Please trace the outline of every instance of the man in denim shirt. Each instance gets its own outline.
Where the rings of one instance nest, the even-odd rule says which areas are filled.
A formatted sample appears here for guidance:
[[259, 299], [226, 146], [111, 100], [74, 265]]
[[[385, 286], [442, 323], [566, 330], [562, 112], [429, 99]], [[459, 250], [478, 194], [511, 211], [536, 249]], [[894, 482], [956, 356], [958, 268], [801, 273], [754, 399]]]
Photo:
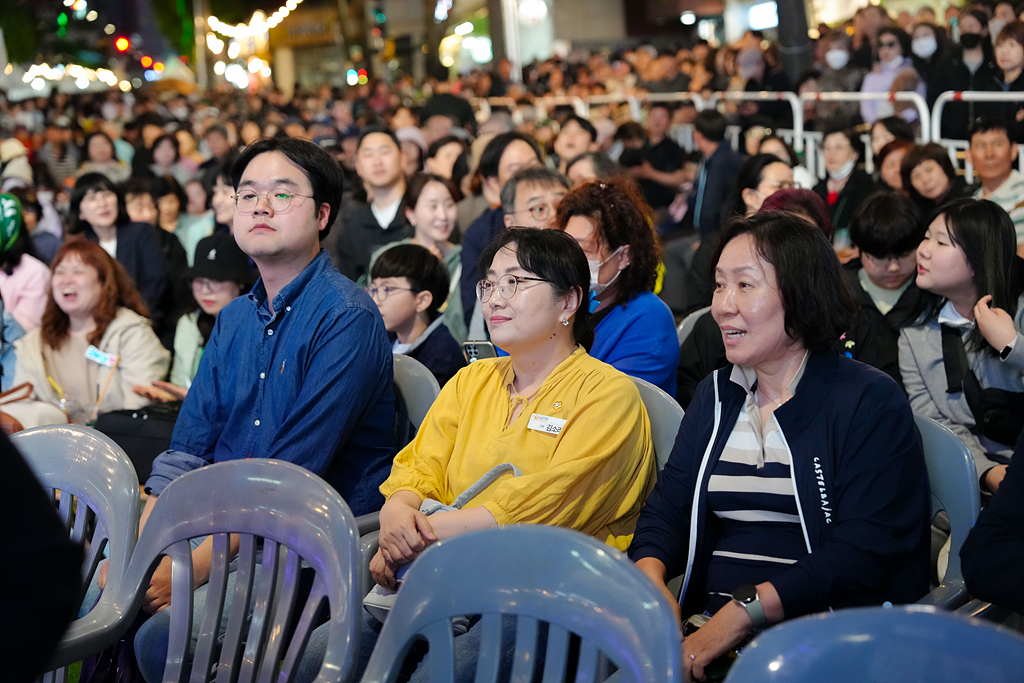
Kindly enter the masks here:
[[[338, 213], [342, 187], [341, 171], [328, 154], [312, 143], [289, 138], [255, 142], [242, 153], [231, 170], [237, 197], [233, 233], [238, 245], [258, 265], [261, 277], [249, 295], [238, 298], [221, 311], [176, 424], [170, 449], [157, 457], [145, 488], [151, 495], [140, 521], [144, 526], [157, 497], [174, 478], [209, 463], [246, 458], [275, 458], [296, 463], [323, 477], [339, 491], [356, 515], [378, 510], [384, 502], [378, 488], [389, 473], [392, 459], [394, 410], [392, 353], [379, 312], [370, 297], [337, 271], [320, 245]], [[137, 634], [136, 651], [146, 680], [159, 680], [163, 669], [169, 620], [165, 612], [149, 620]], [[154, 574], [143, 605], [146, 611], [155, 614], [170, 603], [170, 561], [166, 557]], [[208, 582], [213, 540], [209, 538], [193, 550], [195, 587]], [[206, 600], [202, 587], [196, 594], [196, 612]]]

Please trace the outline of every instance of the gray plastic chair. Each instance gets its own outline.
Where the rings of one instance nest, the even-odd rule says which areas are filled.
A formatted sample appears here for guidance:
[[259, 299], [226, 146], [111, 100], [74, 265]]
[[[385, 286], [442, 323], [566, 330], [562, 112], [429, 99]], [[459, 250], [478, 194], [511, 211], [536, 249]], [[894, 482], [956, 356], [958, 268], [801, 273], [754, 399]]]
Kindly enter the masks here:
[[933, 607], [909, 606], [903, 608], [857, 608], [801, 618], [772, 627], [756, 638], [737, 659], [726, 679], [726, 683], [888, 683], [900, 681], [911, 683], [962, 683], [966, 681], [985, 681], [989, 683], [1020, 683], [1024, 658], [1024, 640], [1018, 634], [975, 620], [940, 611]]
[[414, 426], [418, 430], [430, 408], [440, 391], [440, 387], [434, 375], [422, 364], [411, 357], [400, 354], [394, 354], [394, 381], [405, 403], [410, 419]]
[[707, 306], [691, 313], [682, 320], [677, 327], [678, 342], [680, 347], [692, 331], [696, 324], [697, 320], [711, 309], [711, 306]]
[[952, 610], [965, 604], [970, 598], [963, 579], [960, 560], [960, 549], [980, 513], [980, 493], [977, 472], [972, 454], [965, 444], [950, 430], [931, 419], [920, 415], [914, 415], [922, 439], [931, 496], [931, 518], [944, 509], [949, 517], [951, 532], [951, 545], [946, 573], [940, 585], [921, 600], [919, 604], [932, 605], [945, 609]]
[[44, 681], [65, 681], [67, 676], [66, 665], [102, 650], [104, 638], [115, 631], [121, 616], [112, 606], [113, 594], [122, 581], [137, 541], [140, 491], [136, 472], [129, 458], [117, 444], [96, 430], [73, 425], [50, 425], [19, 432], [11, 436], [11, 441], [22, 454], [44, 487], [53, 492], [60, 492], [59, 513], [74, 542], [84, 542], [93, 517], [95, 526], [83, 566], [83, 596], [107, 548], [110, 556], [106, 587], [94, 609], [72, 623], [51, 659], [53, 670], [44, 675]]
[[[163, 681], [182, 682], [192, 625], [192, 569], [189, 539], [210, 535], [214, 538], [207, 607], [191, 667], [191, 683], [211, 680], [214, 661], [218, 680], [261, 681], [289, 680], [304, 650], [320, 604], [327, 599], [330, 617], [329, 640], [318, 682], [343, 681], [350, 675], [358, 636], [358, 616], [362, 595], [358, 593], [358, 547], [355, 521], [347, 505], [330, 485], [301, 467], [281, 460], [251, 459], [208, 465], [175, 479], [160, 496], [139, 539], [124, 582], [115, 599], [115, 607], [127, 617], [114, 642], [138, 614], [154, 568], [164, 553], [172, 558], [172, 591], [168, 653]], [[290, 642], [285, 642], [285, 634], [296, 607], [301, 561], [309, 564], [317, 575]], [[225, 595], [230, 562], [228, 534], [241, 534], [234, 594]], [[253, 575], [259, 539], [263, 541], [261, 579], [253, 597]], [[222, 647], [217, 643], [217, 626], [225, 610], [229, 616]], [[250, 625], [246, 625], [246, 614], [251, 598], [254, 602]]]
[[549, 623], [543, 683], [562, 683], [569, 660], [569, 634], [581, 637], [576, 683], [594, 681], [608, 659], [619, 667], [623, 680], [650, 683], [673, 683], [681, 677], [681, 633], [670, 604], [623, 554], [583, 534], [562, 528], [538, 525], [517, 525], [474, 532], [441, 541], [428, 548], [410, 568], [395, 604], [384, 625], [364, 675], [362, 683], [393, 683], [412, 642], [420, 635], [428, 640], [431, 683], [446, 683], [453, 680], [453, 641], [451, 617], [480, 614], [481, 643], [475, 683], [490, 683], [498, 678], [502, 615], [516, 616], [516, 648], [511, 681], [530, 681], [536, 658], [539, 623]]
[[654, 442], [657, 467], [659, 472], [663, 469], [674, 446], [684, 414], [683, 410], [677, 401], [660, 388], [642, 379], [632, 377], [635, 383], [647, 410], [651, 424], [652, 438]]

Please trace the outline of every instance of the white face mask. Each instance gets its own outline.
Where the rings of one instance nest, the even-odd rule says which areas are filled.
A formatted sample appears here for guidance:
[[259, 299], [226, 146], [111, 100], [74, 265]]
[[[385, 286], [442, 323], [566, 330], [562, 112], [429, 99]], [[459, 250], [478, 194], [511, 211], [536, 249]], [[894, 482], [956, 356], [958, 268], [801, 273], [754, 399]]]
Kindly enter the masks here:
[[904, 60], [904, 56], [899, 56], [887, 62], [881, 62], [883, 66], [889, 69], [895, 69], [901, 66]]
[[600, 296], [617, 278], [622, 271], [617, 271], [610, 281], [604, 284], [599, 283], [599, 269], [617, 255], [627, 245], [623, 245], [617, 249], [604, 261], [600, 261], [588, 259], [588, 264], [590, 272], [590, 289], [596, 296]]
[[931, 57], [937, 50], [937, 39], [933, 36], [923, 36], [912, 40], [912, 52], [917, 56], [923, 59]]
[[834, 171], [828, 171], [829, 177], [833, 180], [841, 180], [849, 176], [854, 168], [856, 160], [851, 158], [838, 169]]
[[849, 54], [846, 50], [840, 49], [833, 49], [826, 52], [825, 56], [825, 60], [828, 66], [835, 70], [840, 70], [848, 64], [850, 59]]

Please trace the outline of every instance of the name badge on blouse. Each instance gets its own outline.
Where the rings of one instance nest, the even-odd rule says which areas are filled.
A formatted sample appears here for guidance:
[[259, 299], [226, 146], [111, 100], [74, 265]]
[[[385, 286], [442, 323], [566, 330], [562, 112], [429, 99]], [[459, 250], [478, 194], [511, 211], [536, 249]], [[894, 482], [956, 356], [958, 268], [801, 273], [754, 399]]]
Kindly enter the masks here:
[[90, 345], [87, 349], [85, 355], [87, 359], [109, 368], [114, 367], [117, 361], [118, 357], [117, 355], [108, 354], [101, 351], [93, 345]]
[[556, 435], [560, 433], [566, 423], [566, 420], [535, 413], [531, 415], [528, 425], [528, 429]]

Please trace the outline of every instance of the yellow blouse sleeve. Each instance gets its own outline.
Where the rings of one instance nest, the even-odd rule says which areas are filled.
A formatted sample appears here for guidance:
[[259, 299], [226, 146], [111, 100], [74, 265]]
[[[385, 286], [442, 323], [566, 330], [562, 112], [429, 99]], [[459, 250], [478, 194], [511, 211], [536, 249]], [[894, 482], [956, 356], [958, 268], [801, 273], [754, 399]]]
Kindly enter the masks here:
[[[569, 527], [590, 535], [598, 535], [602, 529], [638, 511], [641, 504], [654, 482], [655, 466], [648, 416], [634, 383], [626, 375], [605, 376], [596, 381], [588, 381], [582, 388], [576, 409], [559, 434], [547, 467], [542, 471], [500, 481], [491, 499], [484, 504], [499, 524], [534, 523]], [[519, 419], [529, 418], [525, 412]]]
[[429, 498], [444, 502], [444, 495], [446, 474], [455, 444], [460, 419], [460, 387], [465, 390], [469, 368], [465, 368], [443, 387], [432, 405], [412, 442], [399, 452], [395, 457], [390, 475], [379, 489], [386, 498], [401, 490], [413, 491], [422, 498]]

